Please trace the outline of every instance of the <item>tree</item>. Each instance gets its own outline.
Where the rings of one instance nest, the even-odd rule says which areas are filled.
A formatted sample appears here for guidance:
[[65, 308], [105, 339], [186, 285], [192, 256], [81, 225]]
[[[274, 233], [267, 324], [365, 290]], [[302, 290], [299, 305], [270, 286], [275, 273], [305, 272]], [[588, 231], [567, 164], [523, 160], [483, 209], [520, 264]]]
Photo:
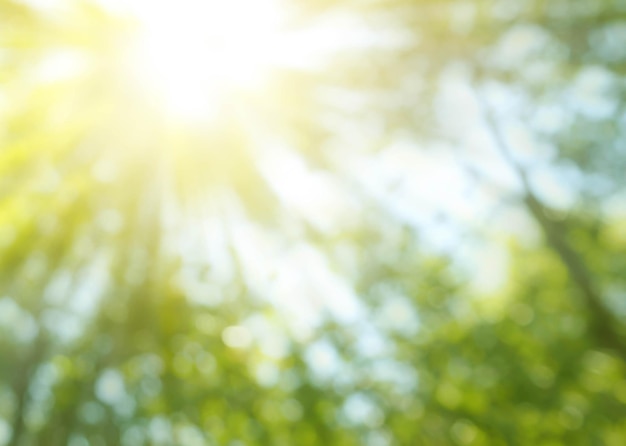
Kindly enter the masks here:
[[340, 23], [343, 38], [355, 42], [325, 55], [324, 64], [276, 69], [263, 92], [233, 94], [210, 124], [175, 120], [129, 76], [127, 47], [137, 24], [97, 3], [76, 0], [58, 10], [7, 0], [0, 0], [0, 117], [0, 287], [0, 445], [268, 444], [305, 445], [623, 444], [625, 339], [624, 326], [622, 147], [623, 6], [620, 2], [454, 1], [291, 2], [291, 25], [335, 36], [331, 23]]

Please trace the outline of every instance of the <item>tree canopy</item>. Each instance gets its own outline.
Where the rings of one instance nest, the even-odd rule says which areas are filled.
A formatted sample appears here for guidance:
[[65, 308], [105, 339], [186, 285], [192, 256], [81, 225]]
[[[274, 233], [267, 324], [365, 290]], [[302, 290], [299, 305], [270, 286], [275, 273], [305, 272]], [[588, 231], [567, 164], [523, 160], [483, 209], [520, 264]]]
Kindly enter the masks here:
[[0, 0], [0, 445], [190, 445], [616, 445], [626, 442], [626, 194], [622, 181], [626, 167], [626, 2], [619, 0], [371, 0], [122, 2], [113, 0]]

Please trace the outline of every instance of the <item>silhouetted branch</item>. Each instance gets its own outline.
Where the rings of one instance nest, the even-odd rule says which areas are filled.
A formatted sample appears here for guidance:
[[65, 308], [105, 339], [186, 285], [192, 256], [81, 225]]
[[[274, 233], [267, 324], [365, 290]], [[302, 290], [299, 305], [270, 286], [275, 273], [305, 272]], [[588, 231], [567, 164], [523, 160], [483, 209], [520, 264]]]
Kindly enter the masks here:
[[620, 355], [622, 359], [626, 361], [626, 343], [616, 329], [618, 322], [604, 303], [599, 287], [588, 268], [583, 258], [569, 242], [564, 234], [564, 228], [561, 223], [549, 217], [546, 205], [534, 194], [526, 173], [516, 160], [508, 143], [488, 103], [475, 86], [474, 90], [476, 98], [486, 126], [492, 136], [497, 149], [503, 159], [515, 173], [522, 186], [522, 201], [530, 214], [540, 227], [550, 248], [555, 252], [566, 269], [572, 281], [579, 290], [589, 311], [592, 332], [603, 347], [613, 350]]

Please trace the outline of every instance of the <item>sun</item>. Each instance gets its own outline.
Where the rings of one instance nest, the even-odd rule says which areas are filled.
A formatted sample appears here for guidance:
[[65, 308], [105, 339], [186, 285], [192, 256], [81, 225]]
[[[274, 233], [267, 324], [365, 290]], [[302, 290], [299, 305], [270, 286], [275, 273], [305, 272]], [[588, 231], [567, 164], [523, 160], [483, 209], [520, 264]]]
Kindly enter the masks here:
[[177, 117], [188, 120], [206, 121], [217, 115], [226, 102], [235, 95], [257, 90], [265, 83], [272, 70], [285, 58], [285, 42], [289, 40], [284, 31], [286, 11], [280, 0], [178, 0], [174, 2], [157, 1], [136, 3], [132, 11], [138, 22], [138, 31], [136, 39], [130, 50], [132, 72], [140, 87], [159, 103], [161, 107]]

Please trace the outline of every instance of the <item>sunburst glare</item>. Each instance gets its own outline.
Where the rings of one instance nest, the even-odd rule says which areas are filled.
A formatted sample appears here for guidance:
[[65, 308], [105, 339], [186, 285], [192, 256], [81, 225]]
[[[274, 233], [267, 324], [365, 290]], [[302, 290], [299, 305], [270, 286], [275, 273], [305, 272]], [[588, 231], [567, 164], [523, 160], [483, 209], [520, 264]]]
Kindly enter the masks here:
[[272, 69], [288, 56], [285, 51], [285, 25], [286, 11], [278, 0], [265, 0], [259, 1], [239, 0], [219, 1], [186, 0], [173, 3], [144, 3], [135, 5], [133, 12], [139, 22], [139, 35], [131, 50], [132, 71], [140, 85], [165, 108], [176, 117], [203, 121], [214, 116], [229, 97], [258, 90], [266, 80]]

